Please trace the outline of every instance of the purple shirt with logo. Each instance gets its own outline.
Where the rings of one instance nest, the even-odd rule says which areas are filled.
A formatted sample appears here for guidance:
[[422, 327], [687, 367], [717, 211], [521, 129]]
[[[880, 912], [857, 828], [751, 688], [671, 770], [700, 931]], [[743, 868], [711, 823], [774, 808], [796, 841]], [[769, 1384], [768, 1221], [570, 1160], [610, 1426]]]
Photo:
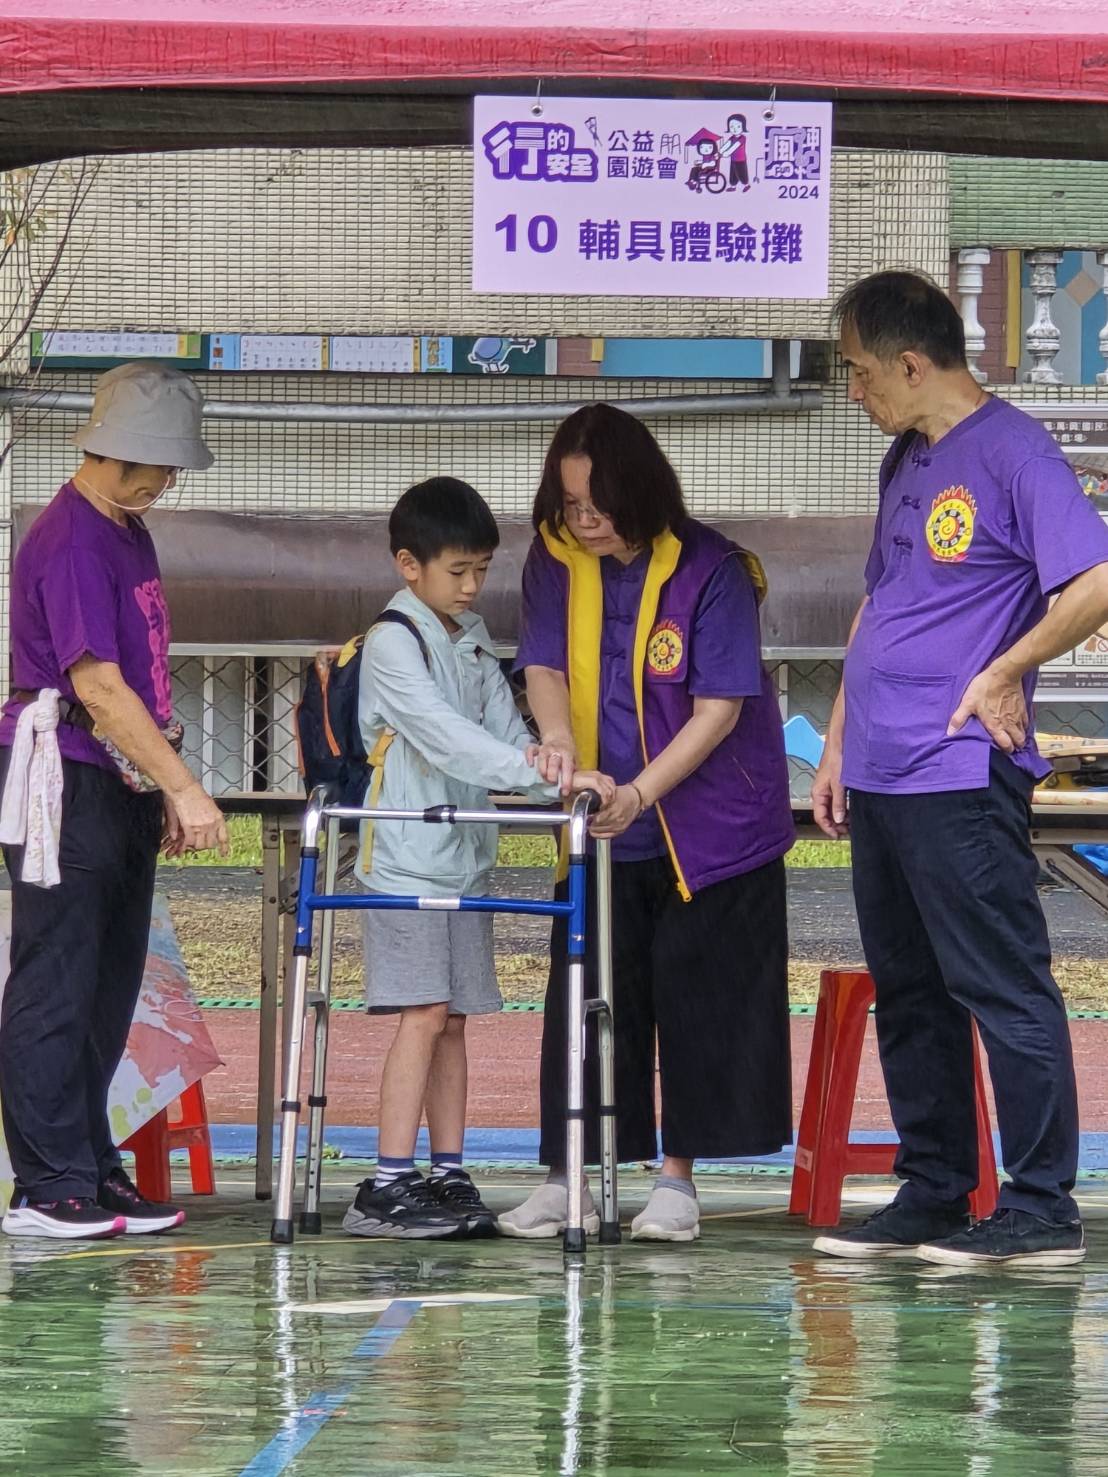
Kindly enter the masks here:
[[[846, 703], [842, 781], [850, 788], [883, 793], [917, 793], [986, 788], [991, 740], [978, 719], [971, 719], [957, 735], [947, 737], [948, 722], [972, 679], [1031, 630], [1047, 612], [1047, 597], [1090, 568], [1108, 560], [1108, 529], [1078, 483], [1074, 472], [1045, 429], [1015, 406], [994, 397], [932, 446], [918, 432], [891, 450], [882, 469], [882, 490], [873, 544], [866, 567], [867, 602], [843, 669]], [[1031, 737], [1013, 759], [1027, 773], [1039, 779], [1049, 772]], [[1037, 672], [1024, 677], [1025, 695], [1030, 709]]]
[[[146, 528], [134, 517], [123, 527], [99, 512], [68, 482], [33, 524], [15, 555], [11, 586], [11, 686], [17, 689], [57, 688], [64, 699], [76, 698], [67, 672], [83, 656], [118, 665], [125, 683], [136, 692], [160, 727], [172, 720], [172, 698], [168, 656], [170, 627], [154, 545]], [[57, 729], [61, 756], [115, 770], [115, 763], [91, 733], [64, 723]], [[11, 746], [21, 704], [10, 699], [0, 719], [0, 746]]]
[[[643, 749], [635, 707], [632, 671], [636, 626], [650, 555], [646, 550], [626, 566], [610, 556], [600, 559], [604, 603], [599, 710], [599, 768], [621, 784], [633, 781], [644, 767]], [[756, 597], [751, 581], [737, 559], [725, 560], [710, 580], [697, 609], [689, 644], [688, 689], [693, 696], [723, 698], [755, 697], [762, 689], [762, 670]], [[520, 638], [515, 667], [540, 666], [566, 671], [565, 610], [567, 587], [564, 569], [550, 561], [528, 560], [524, 570]], [[656, 811], [652, 808], [612, 843], [612, 857], [624, 862], [666, 856], [666, 843]]]

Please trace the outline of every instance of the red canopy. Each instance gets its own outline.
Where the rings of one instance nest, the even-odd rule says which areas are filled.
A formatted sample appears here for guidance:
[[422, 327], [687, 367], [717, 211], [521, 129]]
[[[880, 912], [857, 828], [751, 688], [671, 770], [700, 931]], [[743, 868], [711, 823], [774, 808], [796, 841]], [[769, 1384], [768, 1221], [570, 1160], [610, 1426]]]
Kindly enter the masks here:
[[1108, 6], [1101, 0], [897, 0], [704, 0], [696, 6], [660, 5], [650, 0], [360, 0], [0, 0], [0, 94], [86, 88], [295, 86], [535, 78], [688, 80], [724, 86], [783, 86], [1098, 102], [1108, 101]]

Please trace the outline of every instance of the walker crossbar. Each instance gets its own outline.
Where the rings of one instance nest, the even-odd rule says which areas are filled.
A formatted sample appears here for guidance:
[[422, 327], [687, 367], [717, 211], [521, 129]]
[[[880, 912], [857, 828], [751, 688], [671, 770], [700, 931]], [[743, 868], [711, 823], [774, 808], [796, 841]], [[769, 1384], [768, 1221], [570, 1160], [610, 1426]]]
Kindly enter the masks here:
[[[446, 805], [419, 811], [366, 809], [328, 804], [325, 788], [312, 793], [302, 825], [291, 1004], [285, 1045], [280, 1154], [276, 1210], [271, 1240], [285, 1245], [293, 1241], [292, 1215], [304, 1023], [309, 1004], [315, 1013], [307, 1168], [301, 1231], [317, 1234], [321, 1228], [319, 1204], [334, 922], [336, 911], [369, 909], [495, 912], [568, 919], [568, 1000], [566, 1162], [568, 1209], [564, 1246], [566, 1258], [579, 1259], [586, 1249], [583, 1209], [585, 1020], [588, 1013], [597, 1015], [600, 1071], [599, 1120], [601, 1151], [601, 1244], [619, 1242], [615, 1128], [610, 901], [610, 843], [596, 843], [597, 934], [596, 945], [598, 997], [585, 999], [585, 963], [587, 939], [586, 857], [588, 817], [600, 802], [592, 792], [577, 796], [570, 812], [541, 810], [469, 811]], [[336, 893], [340, 823], [347, 820], [568, 828], [568, 899], [550, 900], [351, 894]], [[322, 916], [318, 987], [309, 997], [307, 982], [315, 914]], [[321, 829], [324, 833], [324, 889], [316, 892]]]

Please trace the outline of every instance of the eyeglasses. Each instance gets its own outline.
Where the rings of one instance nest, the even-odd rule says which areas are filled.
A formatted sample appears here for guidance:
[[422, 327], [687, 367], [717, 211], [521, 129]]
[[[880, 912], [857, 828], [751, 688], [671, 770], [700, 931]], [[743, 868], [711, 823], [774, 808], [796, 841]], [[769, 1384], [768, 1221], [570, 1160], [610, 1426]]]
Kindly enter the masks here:
[[563, 504], [563, 513], [567, 521], [576, 522], [602, 523], [608, 520], [608, 515], [589, 506], [566, 500]]

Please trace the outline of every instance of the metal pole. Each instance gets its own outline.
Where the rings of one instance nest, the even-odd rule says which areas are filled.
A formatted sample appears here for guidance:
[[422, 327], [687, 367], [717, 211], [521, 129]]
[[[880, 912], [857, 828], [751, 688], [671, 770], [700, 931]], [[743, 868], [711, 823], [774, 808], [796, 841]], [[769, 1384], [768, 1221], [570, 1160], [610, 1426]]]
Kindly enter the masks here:
[[607, 839], [596, 842], [595, 860], [597, 925], [596, 952], [597, 961], [599, 1074], [600, 1080], [601, 1214], [599, 1238], [602, 1245], [619, 1244], [621, 1237], [619, 1224], [616, 1131], [612, 933], [611, 844]]
[[292, 1243], [293, 1238], [292, 1208], [295, 1185], [296, 1144], [300, 1110], [299, 1093], [308, 968], [311, 952], [312, 913], [307, 900], [314, 894], [318, 861], [318, 838], [324, 793], [317, 789], [310, 799], [301, 834], [296, 923], [293, 947], [293, 981], [292, 996], [286, 1016], [287, 1032], [284, 1042], [284, 1067], [281, 1109], [281, 1134], [276, 1211], [271, 1230], [271, 1241], [280, 1244]]
[[265, 818], [262, 825], [263, 886], [262, 905], [258, 1088], [255, 1193], [258, 1200], [270, 1200], [273, 1190], [273, 1141], [278, 1001], [280, 989], [280, 857], [281, 837], [280, 826], [277, 818]]
[[[563, 402], [397, 405], [246, 401], [238, 402], [205, 401], [203, 409], [204, 418], [243, 421], [403, 425], [420, 424], [560, 421], [592, 400]], [[613, 401], [618, 408], [643, 418], [725, 414], [736, 415], [770, 412], [791, 413], [820, 410], [822, 403], [821, 390], [772, 390], [737, 394], [697, 395], [647, 398]], [[29, 408], [41, 412], [87, 412], [92, 406], [92, 395], [63, 391], [0, 389], [0, 408]]]
[[583, 1209], [584, 1152], [584, 1052], [586, 912], [587, 905], [586, 858], [588, 813], [596, 798], [585, 794], [577, 797], [572, 809], [569, 830], [569, 896], [573, 909], [568, 922], [567, 1093], [566, 1128], [567, 1221], [563, 1244], [566, 1259], [583, 1258], [586, 1246]]
[[[309, 1098], [309, 1128], [304, 1206], [300, 1219], [300, 1230], [307, 1234], [320, 1234], [322, 1227], [319, 1209], [323, 1147], [324, 1115], [326, 1104], [326, 1076], [334, 934], [336, 915], [332, 910], [323, 913], [320, 944], [317, 990], [309, 999], [315, 1011], [312, 1082]], [[340, 845], [340, 820], [330, 817], [326, 824], [326, 839], [324, 869], [324, 890], [328, 895], [336, 892]]]

